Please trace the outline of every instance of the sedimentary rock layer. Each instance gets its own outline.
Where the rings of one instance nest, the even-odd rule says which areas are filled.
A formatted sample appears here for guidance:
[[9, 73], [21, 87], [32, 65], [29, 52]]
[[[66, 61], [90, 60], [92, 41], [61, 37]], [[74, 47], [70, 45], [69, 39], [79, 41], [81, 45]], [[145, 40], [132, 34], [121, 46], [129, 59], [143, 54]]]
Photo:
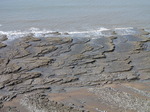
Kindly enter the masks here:
[[145, 34], [131, 35], [118, 35], [114, 32], [113, 36], [107, 36], [91, 39], [93, 38], [81, 38], [57, 37], [37, 38], [30, 36], [20, 38], [10, 42], [5, 42], [7, 37], [0, 38], [0, 111], [5, 112], [53, 112], [51, 111], [60, 112], [82, 112], [86, 111], [97, 112], [150, 112], [150, 106], [150, 53], [147, 46], [150, 40], [149, 36], [145, 36]]

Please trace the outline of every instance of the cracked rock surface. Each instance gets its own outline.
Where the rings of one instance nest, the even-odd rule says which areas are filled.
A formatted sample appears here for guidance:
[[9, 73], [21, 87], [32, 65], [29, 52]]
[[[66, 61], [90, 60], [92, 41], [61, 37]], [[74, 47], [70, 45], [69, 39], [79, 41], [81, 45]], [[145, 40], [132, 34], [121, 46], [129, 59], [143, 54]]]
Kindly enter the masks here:
[[111, 36], [104, 36], [96, 38], [62, 37], [54, 36], [56, 37], [37, 38], [30, 36], [24, 37], [8, 42], [7, 41], [7, 36], [0, 37], [0, 112], [150, 112], [150, 53], [148, 45], [150, 41], [150, 36], [144, 36], [150, 34], [140, 30], [141, 33], [130, 35], [120, 35], [118, 30]]

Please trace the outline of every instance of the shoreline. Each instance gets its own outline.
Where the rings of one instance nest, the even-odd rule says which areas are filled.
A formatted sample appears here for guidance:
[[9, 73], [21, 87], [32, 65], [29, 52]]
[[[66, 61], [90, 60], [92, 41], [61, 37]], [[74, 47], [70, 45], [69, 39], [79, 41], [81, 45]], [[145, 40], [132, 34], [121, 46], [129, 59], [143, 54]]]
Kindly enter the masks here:
[[72, 37], [72, 38], [77, 37], [94, 38], [92, 37], [96, 38], [96, 37], [98, 38], [102, 36], [106, 36], [123, 35], [121, 36], [126, 35], [149, 35], [150, 29], [143, 29], [131, 27], [123, 27], [109, 28], [101, 27], [97, 29], [84, 30], [78, 31], [56, 31], [44, 29], [34, 28], [36, 27], [31, 27], [30, 29], [26, 30], [22, 30], [6, 31], [0, 31], [0, 38], [7, 37], [8, 39], [6, 40], [10, 41], [8, 40], [13, 40], [19, 38], [30, 36], [37, 37], [37, 38], [50, 37]]
[[[43, 38], [41, 34], [37, 39], [33, 34], [10, 41], [8, 35], [3, 35], [0, 39], [0, 107], [0, 111], [5, 112], [11, 111], [12, 112], [50, 112], [54, 111], [59, 112], [88, 112], [86, 111], [95, 112], [118, 112], [122, 111], [133, 112], [149, 112], [150, 108], [149, 106], [150, 102], [150, 90], [149, 86], [150, 82], [150, 45], [150, 33], [140, 29], [131, 29], [129, 34], [123, 34], [121, 30], [107, 30], [101, 31], [104, 35], [96, 36], [95, 33], [87, 37], [84, 34], [82, 38], [76, 34], [71, 36], [71, 34], [67, 33], [63, 35], [59, 32], [52, 32]], [[86, 31], [81, 33], [89, 35]]]

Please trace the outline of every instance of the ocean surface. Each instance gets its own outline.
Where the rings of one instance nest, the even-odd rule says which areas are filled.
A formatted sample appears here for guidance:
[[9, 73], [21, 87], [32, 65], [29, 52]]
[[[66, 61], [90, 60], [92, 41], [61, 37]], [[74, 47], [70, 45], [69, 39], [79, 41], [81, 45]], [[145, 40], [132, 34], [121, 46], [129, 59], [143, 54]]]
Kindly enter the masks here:
[[123, 28], [127, 29], [127, 28], [131, 29], [131, 27], [138, 28], [150, 29], [150, 0], [0, 0], [0, 34], [16, 33], [27, 32], [31, 31], [38, 32], [43, 32], [47, 33], [51, 31], [68, 32], [79, 32], [86, 33], [88, 32], [93, 33], [98, 32], [102, 30], [118, 28]]

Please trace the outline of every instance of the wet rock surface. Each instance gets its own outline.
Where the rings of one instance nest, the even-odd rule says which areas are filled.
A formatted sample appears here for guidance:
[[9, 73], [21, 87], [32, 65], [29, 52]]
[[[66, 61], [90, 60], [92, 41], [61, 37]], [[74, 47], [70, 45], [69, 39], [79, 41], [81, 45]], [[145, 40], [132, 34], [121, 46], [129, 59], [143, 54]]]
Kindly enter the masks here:
[[6, 47], [7, 45], [1, 42], [0, 43], [0, 48]]
[[[6, 41], [7, 37], [4, 36], [0, 38], [1, 42], [0, 43], [0, 111], [5, 112], [53, 112], [51, 111], [60, 112], [89, 112], [87, 111], [96, 112], [149, 112], [150, 110], [150, 55], [149, 48], [144, 46], [149, 43], [150, 39], [146, 37], [147, 33], [142, 30], [139, 31], [143, 33], [135, 35], [119, 35], [119, 30], [116, 30], [116, 33], [110, 32], [115, 36], [107, 36], [96, 38], [82, 38], [76, 37], [72, 38], [66, 37], [57, 37], [37, 38], [30, 36], [21, 38], [4, 44], [2, 41]], [[59, 33], [56, 32], [57, 35], [61, 35]]]
[[4, 41], [8, 39], [7, 36], [8, 35], [0, 35], [0, 41]]

